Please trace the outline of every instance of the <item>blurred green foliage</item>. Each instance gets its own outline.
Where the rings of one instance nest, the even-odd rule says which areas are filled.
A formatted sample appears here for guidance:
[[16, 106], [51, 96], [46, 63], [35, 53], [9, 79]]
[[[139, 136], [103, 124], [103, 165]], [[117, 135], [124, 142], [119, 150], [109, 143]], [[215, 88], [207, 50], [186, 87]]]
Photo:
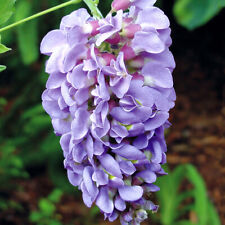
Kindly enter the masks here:
[[60, 216], [56, 213], [56, 208], [55, 204], [59, 202], [63, 193], [60, 189], [54, 189], [47, 198], [43, 198], [39, 200], [38, 209], [37, 211], [32, 211], [29, 218], [31, 222], [40, 225], [62, 225], [62, 224], [59, 219]]
[[174, 6], [173, 11], [177, 21], [179, 24], [190, 30], [192, 30], [198, 27], [203, 25], [213, 18], [214, 16], [218, 14], [218, 12], [222, 10], [222, 9], [225, 5], [225, 0], [176, 0]]
[[[157, 197], [160, 207], [159, 214], [155, 214], [155, 219], [159, 221], [161, 225], [192, 225], [196, 224], [201, 225], [221, 225], [219, 217], [214, 207], [209, 199], [207, 195], [207, 190], [203, 179], [194, 166], [189, 164], [178, 166], [173, 172], [169, 172], [168, 176], [161, 177], [156, 183], [160, 187], [160, 191], [156, 193]], [[192, 217], [188, 219], [184, 219], [187, 217]]]

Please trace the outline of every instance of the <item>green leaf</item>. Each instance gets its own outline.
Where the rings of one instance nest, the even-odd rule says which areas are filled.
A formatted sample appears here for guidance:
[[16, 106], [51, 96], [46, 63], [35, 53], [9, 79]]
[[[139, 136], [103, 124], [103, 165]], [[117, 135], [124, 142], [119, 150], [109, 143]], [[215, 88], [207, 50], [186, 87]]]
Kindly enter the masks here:
[[0, 65], [0, 72], [4, 71], [6, 68], [6, 66], [2, 65]]
[[63, 192], [59, 189], [54, 189], [50, 195], [48, 197], [49, 200], [54, 203], [58, 203], [60, 200], [62, 196]]
[[[18, 44], [22, 58], [23, 64], [28, 65], [36, 61], [39, 55], [38, 44], [38, 27], [37, 20], [33, 20], [26, 23], [17, 27], [18, 40]], [[32, 14], [32, 5], [29, 1], [25, 0], [21, 0], [18, 2], [17, 9], [15, 15], [15, 17], [16, 21], [20, 20]]]
[[4, 45], [0, 43], [0, 54], [4, 53], [11, 50], [12, 49], [8, 48]]
[[208, 204], [208, 215], [207, 213], [208, 217], [208, 222], [207, 220], [208, 224], [218, 225], [222, 225], [221, 224], [218, 213], [217, 212], [214, 206], [210, 201], [209, 199]]
[[207, 221], [208, 199], [206, 191], [206, 187], [203, 179], [194, 166], [190, 165], [186, 165], [186, 175], [189, 181], [194, 185], [195, 189], [194, 188], [195, 204], [195, 210], [197, 214], [199, 222], [198, 220], [198, 223], [199, 225], [203, 225], [207, 224]]
[[55, 205], [47, 199], [43, 199], [45, 198], [41, 199], [39, 203], [39, 207], [43, 215], [49, 216], [53, 215], [56, 209]]
[[190, 30], [192, 30], [198, 27], [203, 25], [209, 21], [211, 19], [221, 10], [225, 3], [221, 3], [221, 0], [176, 0], [175, 4], [174, 5], [173, 11], [176, 19], [179, 24]]
[[0, 25], [4, 23], [10, 18], [13, 13], [14, 9], [14, 5], [16, 0], [0, 0]]

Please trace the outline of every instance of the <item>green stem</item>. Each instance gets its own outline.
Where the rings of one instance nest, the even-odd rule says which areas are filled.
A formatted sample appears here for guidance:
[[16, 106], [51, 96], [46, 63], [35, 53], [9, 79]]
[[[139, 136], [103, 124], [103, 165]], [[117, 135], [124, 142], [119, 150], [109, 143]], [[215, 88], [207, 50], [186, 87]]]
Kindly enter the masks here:
[[103, 18], [103, 17], [100, 11], [97, 6], [98, 6], [99, 0], [83, 0], [91, 11], [91, 12], [94, 17], [98, 19]]
[[[66, 2], [51, 8], [38, 13], [26, 18], [16, 22], [12, 24], [7, 26], [0, 29], [0, 33], [7, 30], [19, 25], [36, 18], [49, 13], [64, 7], [74, 4], [81, 2], [81, 0], [71, 0], [67, 2]], [[89, 2], [91, 0], [87, 1]], [[88, 4], [87, 2], [86, 4]]]

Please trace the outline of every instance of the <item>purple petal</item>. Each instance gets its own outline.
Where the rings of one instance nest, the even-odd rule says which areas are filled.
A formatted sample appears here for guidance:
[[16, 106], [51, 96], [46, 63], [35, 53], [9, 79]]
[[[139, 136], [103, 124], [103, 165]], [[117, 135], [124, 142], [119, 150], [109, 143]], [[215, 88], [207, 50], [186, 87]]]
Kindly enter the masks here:
[[96, 170], [93, 175], [92, 177], [94, 181], [96, 181], [98, 185], [104, 185], [108, 184], [108, 176], [104, 171], [100, 170]]
[[120, 162], [119, 161], [119, 165], [122, 172], [127, 175], [132, 175], [136, 170], [136, 169], [132, 162], [128, 161], [124, 161], [124, 160]]
[[125, 144], [127, 145], [122, 146], [121, 148], [112, 150], [112, 152], [121, 156], [127, 159], [132, 160], [141, 160], [146, 158], [144, 153], [139, 150], [133, 146], [131, 145]]
[[118, 178], [122, 178], [122, 176], [118, 162], [116, 161], [115, 160], [112, 156], [108, 154], [105, 154], [101, 156], [98, 156], [98, 158], [103, 168], [112, 175], [118, 177]]
[[115, 199], [115, 203], [114, 201], [115, 207], [116, 209], [123, 212], [126, 208], [126, 204], [124, 200], [122, 200], [118, 195]]
[[81, 187], [82, 193], [82, 197], [84, 202], [86, 206], [90, 208], [91, 207], [93, 202], [92, 198], [89, 194], [84, 183], [82, 181]]
[[[139, 13], [137, 19], [136, 23], [141, 25], [143, 30], [153, 27], [156, 29], [165, 29], [169, 27], [170, 25], [170, 23], [167, 17], [164, 13], [163, 11], [158, 8], [154, 7], [148, 7], [150, 8], [146, 8]], [[147, 15], [152, 15], [150, 16], [145, 16]]]
[[157, 177], [155, 173], [150, 170], [147, 169], [147, 170], [142, 171], [136, 174], [136, 176], [141, 178], [147, 183], [153, 183], [155, 182]]
[[88, 131], [89, 121], [89, 113], [85, 110], [81, 108], [80, 108], [76, 111], [75, 118], [74, 120], [73, 120], [71, 129], [73, 136], [75, 140], [79, 140], [85, 137]]
[[74, 66], [75, 68], [76, 63], [79, 59], [86, 54], [86, 49], [84, 45], [83, 44], [79, 44], [70, 49], [65, 58], [64, 63], [64, 71], [67, 72], [71, 71], [73, 68]]
[[[164, 51], [165, 49], [165, 45], [158, 36], [156, 32], [152, 31], [153, 32], [148, 32], [140, 31], [136, 33], [134, 38], [132, 42], [132, 46], [136, 52], [140, 52], [145, 51], [151, 53], [160, 53]], [[143, 41], [144, 40], [146, 41]]]
[[165, 112], [159, 112], [155, 115], [156, 116], [148, 120], [144, 123], [145, 127], [145, 130], [148, 131], [153, 130], [159, 127], [165, 123], [169, 117], [169, 113]]
[[97, 198], [96, 200], [96, 204], [100, 209], [101, 210], [106, 213], [112, 213], [114, 208], [114, 205], [112, 199], [109, 198], [108, 188], [104, 186], [102, 187], [101, 187]]
[[146, 135], [145, 134], [141, 134], [143, 135], [140, 135], [136, 138], [135, 139], [133, 142], [133, 144], [136, 148], [141, 149], [143, 149], [147, 147], [148, 145], [148, 140]]
[[86, 86], [87, 76], [87, 72], [83, 71], [83, 66], [84, 65], [80, 64], [76, 66], [71, 73], [68, 74], [68, 78], [70, 83], [71, 83], [74, 88], [79, 89], [84, 88]]
[[57, 88], [61, 86], [61, 85], [64, 81], [66, 78], [65, 74], [63, 74], [59, 72], [54, 72], [56, 73], [53, 73], [50, 75], [46, 84], [46, 88], [51, 89]]
[[43, 39], [41, 43], [41, 45], [40, 50], [42, 54], [48, 54], [53, 52], [58, 46], [63, 45], [66, 43], [66, 37], [64, 33], [60, 30], [52, 30], [54, 31], [50, 31]]
[[93, 202], [94, 201], [98, 194], [98, 190], [92, 179], [93, 169], [92, 167], [88, 166], [86, 167], [85, 168], [83, 172], [83, 181], [89, 194], [92, 198]]
[[82, 176], [79, 175], [73, 172], [74, 171], [67, 170], [67, 173], [69, 181], [73, 186], [77, 186], [80, 185], [80, 184], [82, 180]]
[[173, 78], [171, 73], [169, 69], [163, 67], [159, 64], [154, 63], [150, 62], [145, 65], [142, 70], [142, 74], [144, 75], [145, 82], [148, 86], [148, 80], [151, 79], [151, 86], [156, 86], [164, 88], [172, 88], [173, 86]]
[[73, 157], [73, 160], [78, 163], [82, 163], [82, 161], [83, 161], [87, 154], [82, 144], [80, 144], [82, 143], [78, 144], [73, 147], [72, 153]]
[[89, 92], [88, 88], [84, 88], [77, 90], [77, 91], [74, 98], [75, 98], [76, 103], [79, 105], [81, 105], [87, 101], [89, 97]]
[[120, 196], [124, 201], [136, 201], [141, 198], [143, 194], [143, 190], [142, 187], [138, 186], [123, 186], [118, 189]]

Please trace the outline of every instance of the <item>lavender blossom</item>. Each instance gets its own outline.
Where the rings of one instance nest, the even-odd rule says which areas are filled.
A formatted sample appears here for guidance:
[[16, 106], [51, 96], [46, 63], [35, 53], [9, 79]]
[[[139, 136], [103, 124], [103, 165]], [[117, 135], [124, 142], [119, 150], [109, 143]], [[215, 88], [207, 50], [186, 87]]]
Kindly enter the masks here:
[[[164, 135], [164, 130], [169, 127], [169, 110], [173, 107], [176, 96], [174, 91], [172, 74], [175, 64], [172, 54], [169, 50], [171, 44], [169, 20], [161, 10], [153, 6], [156, 0], [114, 0], [112, 4], [112, 11], [117, 11], [116, 16], [109, 13], [107, 17], [98, 21], [91, 17], [85, 9], [80, 9], [63, 18], [59, 29], [51, 31], [45, 36], [41, 44], [41, 52], [49, 57], [46, 66], [46, 72], [50, 74], [42, 96], [43, 106], [46, 112], [50, 115], [55, 133], [61, 137], [60, 142], [65, 159], [64, 164], [70, 183], [81, 190], [84, 202], [89, 208], [95, 203], [107, 219], [113, 221], [120, 217], [121, 225], [137, 225], [147, 218], [147, 209], [156, 212], [158, 208], [151, 200], [150, 193], [160, 190], [154, 183], [158, 177], [166, 174], [160, 165], [166, 163], [166, 145]], [[129, 8], [127, 13], [122, 12]]]

